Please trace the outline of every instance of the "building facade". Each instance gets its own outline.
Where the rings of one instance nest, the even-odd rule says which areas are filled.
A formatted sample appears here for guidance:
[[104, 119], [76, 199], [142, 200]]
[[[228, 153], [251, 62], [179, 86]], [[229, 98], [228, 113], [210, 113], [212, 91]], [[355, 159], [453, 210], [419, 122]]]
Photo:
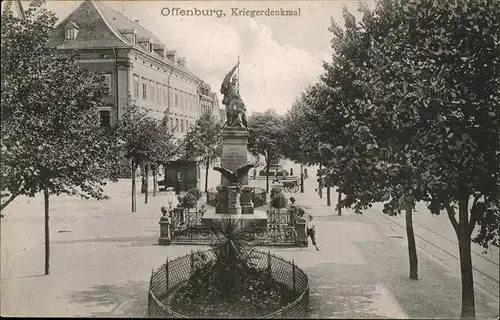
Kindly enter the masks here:
[[215, 117], [219, 121], [221, 121], [219, 109], [219, 101], [216, 93], [211, 91], [211, 86], [203, 82], [200, 85], [199, 89], [200, 111], [200, 115], [208, 113]]
[[161, 120], [167, 111], [170, 111], [169, 127], [174, 130], [176, 138], [181, 138], [194, 124], [200, 115], [200, 105], [199, 86], [204, 81], [188, 70], [186, 59], [178, 56], [176, 51], [168, 48], [152, 33], [140, 25], [138, 20], [133, 21], [121, 13], [107, 6], [101, 1], [87, 0], [56, 27], [48, 45], [57, 49], [76, 52], [78, 62], [85, 68], [104, 75], [106, 84], [110, 88], [109, 93], [99, 111], [101, 124], [105, 126], [113, 126], [124, 113], [126, 108], [131, 102], [148, 111], [149, 115]]
[[[176, 138], [180, 139], [195, 125], [196, 121], [205, 110], [216, 110], [219, 117], [217, 96], [206, 89], [207, 85], [187, 68], [187, 59], [178, 56], [176, 51], [169, 48], [147, 29], [141, 26], [140, 21], [130, 19], [121, 13], [107, 6], [102, 1], [87, 0], [56, 26], [47, 45], [63, 51], [75, 52], [77, 60], [82, 67], [97, 73], [103, 74], [109, 92], [102, 105], [98, 109], [102, 126], [113, 126], [125, 112], [128, 105], [133, 103], [147, 111], [149, 116], [159, 119], [163, 119], [168, 110], [168, 122]], [[120, 164], [122, 176], [129, 176], [128, 164]], [[183, 166], [172, 162], [173, 169]], [[172, 174], [166, 165], [165, 170], [177, 177], [178, 171]]]

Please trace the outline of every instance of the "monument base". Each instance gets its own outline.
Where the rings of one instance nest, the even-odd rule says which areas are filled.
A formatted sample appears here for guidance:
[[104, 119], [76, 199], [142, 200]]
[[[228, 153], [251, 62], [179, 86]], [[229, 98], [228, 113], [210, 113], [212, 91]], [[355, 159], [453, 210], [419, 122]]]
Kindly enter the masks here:
[[260, 227], [264, 228], [267, 227], [267, 213], [264, 211], [254, 210], [254, 214], [232, 214], [230, 215], [226, 214], [222, 214], [216, 213], [213, 209], [206, 212], [201, 219], [203, 227], [210, 227], [215, 226], [222, 221], [223, 217], [230, 217], [240, 222], [243, 227], [249, 226], [252, 227]]
[[157, 244], [162, 245], [170, 245], [172, 240], [170, 239], [172, 238], [166, 237], [160, 237], [159, 239], [159, 243]]

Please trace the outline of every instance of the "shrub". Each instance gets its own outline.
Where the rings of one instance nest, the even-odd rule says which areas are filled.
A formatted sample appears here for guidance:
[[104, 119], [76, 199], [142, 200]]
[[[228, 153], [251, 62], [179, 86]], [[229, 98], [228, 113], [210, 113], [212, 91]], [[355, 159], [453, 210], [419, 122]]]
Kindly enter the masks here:
[[287, 200], [281, 189], [282, 188], [273, 188], [271, 191], [271, 196], [270, 203], [271, 207], [279, 209], [286, 207], [287, 203]]
[[253, 249], [250, 245], [251, 238], [248, 234], [246, 228], [242, 228], [239, 221], [226, 215], [212, 230], [216, 235], [217, 241], [211, 246], [214, 259], [209, 259], [203, 254], [198, 253], [193, 258], [193, 272], [186, 284], [177, 290], [170, 304], [173, 310], [181, 313], [190, 317], [198, 317], [202, 315], [211, 318], [245, 318], [250, 315], [257, 316], [270, 313], [289, 303], [295, 299], [294, 293], [273, 279], [268, 271], [258, 269], [253, 261], [254, 255]]
[[277, 196], [277, 195], [281, 190], [282, 189], [278, 186], [274, 186], [271, 188], [270, 197], [271, 199]]
[[192, 194], [196, 199], [197, 200], [199, 200], [202, 196], [202, 192], [197, 188], [193, 188], [188, 191], [188, 194]]
[[197, 204], [197, 200], [195, 196], [192, 194], [188, 193], [184, 196], [179, 198], [179, 203], [183, 208], [187, 209], [194, 208]]

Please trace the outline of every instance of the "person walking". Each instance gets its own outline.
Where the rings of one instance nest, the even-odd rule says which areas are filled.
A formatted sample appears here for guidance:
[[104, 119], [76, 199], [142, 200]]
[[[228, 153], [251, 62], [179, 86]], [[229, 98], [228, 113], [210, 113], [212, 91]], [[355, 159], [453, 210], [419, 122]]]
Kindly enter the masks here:
[[297, 206], [295, 203], [296, 201], [294, 197], [290, 197], [290, 199], [289, 199], [291, 204], [290, 204], [288, 209], [289, 215], [289, 220], [291, 225], [294, 226], [297, 219]]
[[308, 179], [308, 175], [307, 168], [304, 168], [304, 179]]
[[306, 224], [306, 240], [307, 242], [307, 238], [310, 237], [313, 245], [314, 245], [317, 251], [319, 251], [319, 249], [317, 245], [315, 236], [316, 232], [316, 228], [315, 223], [311, 214], [310, 213], [307, 217]]

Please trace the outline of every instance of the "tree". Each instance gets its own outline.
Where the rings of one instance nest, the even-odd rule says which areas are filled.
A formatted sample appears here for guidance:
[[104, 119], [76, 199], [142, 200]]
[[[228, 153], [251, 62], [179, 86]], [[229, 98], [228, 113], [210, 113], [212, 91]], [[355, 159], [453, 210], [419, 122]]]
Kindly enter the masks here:
[[[321, 184], [327, 187], [337, 186], [339, 194], [337, 209], [340, 216], [342, 207], [353, 207], [358, 214], [373, 203], [382, 200], [387, 201], [392, 197], [397, 205], [404, 194], [398, 193], [399, 189], [392, 187], [399, 182], [394, 181], [391, 154], [393, 148], [397, 149], [401, 143], [394, 146], [395, 140], [391, 135], [375, 134], [384, 132], [382, 128], [377, 131], [377, 122], [373, 123], [371, 105], [360, 105], [359, 100], [366, 95], [367, 90], [359, 76], [361, 68], [371, 68], [368, 52], [371, 40], [357, 23], [353, 15], [344, 9], [345, 29], [340, 28], [333, 20], [330, 30], [334, 36], [332, 43], [334, 53], [331, 64], [325, 64], [325, 73], [321, 78], [321, 82], [307, 90], [301, 99], [304, 107], [309, 110], [308, 117], [314, 121], [307, 124], [314, 129], [305, 132], [299, 153], [306, 154], [309, 148], [311, 160], [323, 167], [319, 174]], [[417, 267], [416, 250], [411, 221], [411, 209], [407, 221], [408, 243], [410, 262], [410, 278], [417, 279]], [[371, 13], [366, 6], [362, 6], [364, 24], [373, 23]], [[304, 116], [296, 122], [307, 123]], [[399, 213], [400, 210], [386, 211], [390, 214]], [[343, 200], [342, 193], [346, 195]]]
[[206, 166], [205, 191], [206, 193], [208, 190], [208, 175], [210, 163], [210, 160], [221, 156], [222, 152], [222, 137], [220, 133], [222, 128], [221, 123], [212, 115], [208, 113], [205, 113], [197, 120], [193, 129], [185, 137], [186, 152], [185, 156], [186, 158], [203, 157]]
[[249, 134], [248, 141], [248, 150], [254, 155], [264, 154], [266, 165], [266, 192], [269, 192], [269, 166], [273, 160], [277, 160], [282, 153], [282, 143], [284, 140], [284, 128], [282, 122], [282, 117], [273, 110], [269, 109], [262, 113], [255, 113], [250, 116], [248, 120], [248, 130]]
[[368, 110], [361, 110], [355, 106], [355, 102], [358, 97], [363, 95], [363, 89], [358, 82], [356, 65], [366, 63], [366, 45], [352, 14], [344, 9], [345, 31], [332, 20], [330, 30], [333, 34], [332, 47], [334, 51], [332, 62], [324, 64], [325, 72], [318, 83], [307, 90], [300, 100], [300, 104], [306, 112], [302, 112], [302, 117], [298, 117], [297, 123], [304, 123], [308, 129], [301, 131], [299, 149], [293, 153], [307, 155], [309, 163], [318, 164], [323, 167], [321, 174], [321, 183], [328, 188], [337, 185], [339, 193], [346, 194], [345, 200], [340, 201], [337, 208], [340, 212], [340, 207], [354, 207], [357, 212], [369, 206], [379, 193], [375, 183], [383, 172], [374, 168], [380, 153], [365, 120]]
[[20, 195], [34, 196], [43, 190], [45, 211], [45, 274], [49, 274], [50, 251], [49, 232], [49, 196], [65, 194], [87, 198], [106, 199], [102, 188], [109, 179], [116, 182], [116, 145], [99, 126], [97, 107], [101, 105], [106, 89], [101, 77], [79, 67], [72, 55], [61, 54], [54, 49], [46, 48], [47, 39], [56, 21], [54, 14], [42, 8], [43, 2], [35, 1], [25, 12], [26, 20], [20, 20], [10, 15], [1, 21], [2, 44], [1, 49], [2, 62], [1, 69], [1, 173], [2, 189], [8, 190], [11, 196], [2, 206], [2, 210], [14, 199]]
[[283, 149], [283, 155], [292, 160], [301, 163], [301, 192], [303, 193], [303, 189], [304, 179], [302, 166], [304, 163], [315, 164], [319, 158], [314, 154], [317, 150], [317, 140], [313, 138], [318, 135], [318, 120], [314, 113], [312, 107], [307, 104], [307, 95], [312, 89], [309, 88], [293, 103], [292, 107], [288, 110], [283, 119], [284, 137], [284, 144], [288, 147]]
[[177, 142], [175, 138], [173, 129], [169, 129], [168, 124], [169, 114], [168, 112], [164, 114], [162, 121], [157, 122], [155, 137], [153, 141], [153, 145], [152, 150], [150, 157], [150, 162], [152, 166], [154, 187], [153, 192], [153, 196], [156, 196], [157, 176], [157, 168], [161, 165], [163, 165], [170, 161], [176, 156], [177, 156], [179, 151], [179, 147]]
[[432, 213], [439, 214], [442, 209], [447, 213], [458, 238], [462, 281], [462, 307], [461, 314], [463, 318], [475, 318], [475, 310], [471, 250], [471, 239], [475, 226], [479, 225], [479, 232], [473, 240], [487, 247], [489, 243], [498, 244], [498, 227], [499, 217], [497, 180], [499, 175], [499, 152], [490, 146], [499, 146], [500, 112], [500, 48], [498, 44], [500, 39], [500, 2], [473, 1], [439, 2], [422, 1], [417, 3], [382, 1], [376, 15], [365, 27], [370, 43], [368, 52], [370, 68], [359, 68], [360, 80], [366, 89], [366, 94], [359, 102], [358, 107], [371, 109], [373, 134], [380, 137], [383, 127], [386, 136], [392, 135], [405, 144], [391, 149], [390, 156], [393, 175], [399, 182], [394, 192], [428, 202]]
[[[121, 141], [121, 147], [125, 158], [131, 163], [132, 187], [132, 212], [136, 212], [136, 176], [138, 167], [142, 166], [146, 172], [150, 162], [155, 163], [168, 157], [171, 143], [172, 135], [169, 135], [166, 125], [151, 117], [149, 117], [147, 111], [132, 103], [127, 107], [125, 112], [115, 128], [116, 137]], [[147, 197], [148, 193], [146, 188], [145, 202], [147, 203]], [[147, 176], [147, 172], [142, 174]]]

